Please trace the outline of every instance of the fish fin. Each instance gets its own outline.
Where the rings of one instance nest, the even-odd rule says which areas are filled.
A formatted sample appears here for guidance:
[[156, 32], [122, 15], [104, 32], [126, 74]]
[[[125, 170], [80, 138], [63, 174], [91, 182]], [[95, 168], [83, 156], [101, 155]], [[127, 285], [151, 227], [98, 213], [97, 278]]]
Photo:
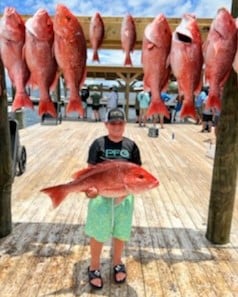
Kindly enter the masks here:
[[73, 179], [79, 179], [81, 176], [86, 174], [90, 172], [94, 166], [89, 166], [91, 167], [88, 167], [74, 173], [72, 176]]
[[191, 101], [191, 103], [188, 103], [184, 101], [182, 105], [181, 111], [180, 112], [180, 116], [181, 118], [188, 117], [193, 117], [191, 118], [196, 119], [196, 113], [194, 105]]
[[84, 179], [87, 175], [91, 174], [96, 168], [98, 174], [99, 173], [105, 171], [106, 166], [111, 164], [114, 161], [112, 160], [106, 160], [102, 162], [97, 164], [98, 165], [91, 165], [88, 167], [80, 170], [74, 173], [72, 176], [73, 179], [80, 179], [83, 175]]
[[67, 113], [74, 112], [78, 112], [79, 114], [79, 115], [83, 116], [84, 113], [82, 103], [80, 99], [80, 97], [77, 98], [79, 99], [75, 99], [69, 98], [69, 104], [68, 102], [66, 111]]
[[56, 110], [54, 104], [51, 100], [52, 99], [48, 98], [44, 99], [40, 98], [38, 113], [41, 117], [44, 114], [49, 114], [53, 117], [56, 118], [57, 116]]
[[59, 186], [55, 186], [47, 188], [41, 189], [40, 191], [50, 196], [50, 197], [52, 201], [53, 207], [56, 208], [66, 197], [66, 196], [68, 193], [62, 185], [57, 185]]
[[128, 65], [132, 66], [133, 65], [132, 62], [131, 57], [129, 52], [127, 52], [125, 58], [124, 62], [124, 66]]
[[164, 103], [164, 102], [158, 99], [156, 100], [152, 100], [147, 112], [146, 115], [149, 116], [156, 114], [162, 114], [167, 118], [169, 119], [170, 117], [168, 109]]
[[206, 103], [206, 108], [211, 108], [216, 107], [219, 111], [221, 108], [221, 101], [219, 97], [215, 95], [208, 95], [208, 97]]
[[95, 62], [95, 61], [100, 62], [98, 52], [97, 50], [94, 50], [93, 55], [92, 61]]
[[23, 107], [28, 107], [32, 109], [34, 109], [34, 107], [33, 102], [32, 102], [27, 94], [23, 92], [19, 93], [16, 93], [12, 106], [12, 110], [14, 111]]

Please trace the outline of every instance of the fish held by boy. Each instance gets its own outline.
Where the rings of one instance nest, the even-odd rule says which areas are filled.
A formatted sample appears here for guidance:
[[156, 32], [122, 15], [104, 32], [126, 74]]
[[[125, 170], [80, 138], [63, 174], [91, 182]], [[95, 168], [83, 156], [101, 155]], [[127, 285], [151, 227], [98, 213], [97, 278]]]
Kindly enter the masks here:
[[105, 161], [78, 171], [73, 176], [74, 180], [70, 182], [42, 189], [40, 190], [51, 197], [53, 207], [57, 207], [66, 197], [69, 193], [76, 192], [86, 192], [91, 188], [96, 189], [96, 194], [111, 198], [125, 196], [129, 194], [138, 194], [150, 189], [157, 187], [159, 185], [159, 181], [150, 173], [139, 165], [130, 162], [120, 161]]

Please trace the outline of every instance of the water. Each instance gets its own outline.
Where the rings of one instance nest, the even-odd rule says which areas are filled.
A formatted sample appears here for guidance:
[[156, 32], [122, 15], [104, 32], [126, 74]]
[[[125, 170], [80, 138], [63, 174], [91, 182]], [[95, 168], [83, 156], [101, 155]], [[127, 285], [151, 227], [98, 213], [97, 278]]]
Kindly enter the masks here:
[[[26, 127], [37, 124], [41, 122], [41, 118], [38, 114], [38, 106], [35, 106], [33, 110], [26, 108], [23, 109], [23, 126]], [[60, 112], [61, 112], [63, 121], [64, 120], [79, 120], [79, 118], [78, 113], [75, 112], [65, 115], [65, 111], [64, 107], [62, 107]], [[136, 116], [135, 111], [135, 110], [132, 106], [130, 109], [129, 107], [128, 121], [135, 121]], [[91, 108], [90, 105], [87, 109], [87, 120], [90, 121], [94, 121], [93, 113]], [[101, 120], [103, 121], [105, 119], [106, 109], [105, 107], [101, 107], [99, 111]]]
[[[39, 106], [35, 105], [33, 110], [26, 108], [23, 109], [23, 123], [24, 127], [27, 127], [41, 122], [41, 118], [38, 114], [38, 107]], [[134, 106], [135, 102], [136, 93], [130, 93], [129, 100], [128, 121], [133, 122], [135, 121], [136, 117]], [[63, 120], [78, 120], [79, 118], [78, 114], [76, 113], [71, 113], [66, 116], [64, 106], [62, 106], [61, 109], [62, 116]], [[124, 109], [125, 105], [125, 93], [121, 92], [118, 93], [119, 97], [119, 107]], [[89, 121], [94, 120], [93, 114], [91, 106], [88, 106], [87, 111], [87, 118]], [[103, 121], [105, 117], [106, 109], [104, 104], [100, 109], [99, 111], [101, 120]], [[36, 100], [39, 98], [37, 91], [32, 90], [31, 94], [32, 98]], [[104, 99], [108, 96], [108, 92], [103, 92], [103, 97]], [[173, 100], [173, 95], [171, 100], [172, 102]], [[105, 100], [104, 101], [103, 99], [103, 105], [105, 102]]]

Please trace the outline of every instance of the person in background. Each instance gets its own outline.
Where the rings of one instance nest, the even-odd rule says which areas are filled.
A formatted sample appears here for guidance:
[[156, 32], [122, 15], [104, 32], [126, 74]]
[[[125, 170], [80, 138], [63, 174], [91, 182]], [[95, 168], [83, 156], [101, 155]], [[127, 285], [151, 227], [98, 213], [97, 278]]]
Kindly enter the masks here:
[[136, 123], [139, 123], [140, 107], [139, 100], [138, 99], [139, 91], [136, 92], [135, 101], [135, 109], [136, 119]]
[[182, 107], [183, 95], [181, 96], [178, 94], [175, 99], [176, 105], [175, 103], [174, 112], [172, 118], [172, 122], [176, 122], [176, 116], [179, 111], [180, 113], [180, 111]]
[[118, 97], [117, 88], [115, 87], [111, 87], [109, 90], [110, 92], [107, 98], [107, 111], [113, 108], [119, 107], [118, 106]]
[[[126, 272], [126, 268], [122, 261], [122, 256], [124, 248], [125, 242], [129, 240], [131, 231], [133, 210], [134, 208], [134, 198], [132, 194], [125, 197], [115, 197], [111, 199], [102, 196], [98, 196], [96, 188], [92, 187], [86, 192], [89, 199], [88, 210], [85, 228], [86, 235], [90, 236], [90, 247], [91, 255], [90, 264], [88, 268], [88, 276], [91, 287], [95, 289], [101, 289], [103, 286], [103, 281], [100, 269], [100, 258], [104, 243], [112, 236], [113, 240], [113, 275], [115, 283], [119, 284], [125, 282], [127, 276]], [[109, 111], [106, 116], [105, 124], [108, 134], [100, 137], [93, 141], [89, 149], [87, 162], [89, 166], [108, 160], [122, 160], [141, 165], [140, 151], [135, 142], [123, 135], [125, 130], [126, 125], [125, 114], [120, 108], [114, 108]]]
[[206, 104], [208, 96], [207, 96], [208, 94], [206, 93], [206, 97], [203, 102], [202, 120], [202, 128], [201, 132], [206, 132], [204, 131], [211, 132], [212, 127], [213, 115], [213, 109], [209, 108], [206, 107]]
[[198, 95], [195, 100], [196, 119], [196, 123], [197, 125], [202, 123], [203, 105], [203, 103], [207, 96], [207, 88], [203, 87], [201, 92]]
[[140, 113], [139, 114], [139, 126], [141, 127], [146, 126], [147, 117], [146, 115], [150, 102], [150, 97], [149, 93], [143, 90], [144, 91], [139, 92], [138, 97]]
[[83, 118], [86, 119], [87, 117], [87, 99], [89, 98], [90, 94], [90, 93], [89, 89], [87, 85], [84, 85], [81, 90], [81, 97], [83, 105], [84, 115], [83, 113]]
[[100, 121], [100, 113], [99, 115], [100, 102], [101, 96], [99, 92], [98, 91], [98, 87], [96, 86], [93, 87], [93, 92], [90, 96], [92, 100], [92, 109], [94, 114], [94, 118], [95, 122]]
[[[154, 115], [153, 118], [153, 122], [154, 124], [158, 122], [158, 120], [162, 129], [164, 128], [164, 115], [162, 114], [157, 114], [159, 115]], [[168, 93], [164, 92], [162, 92], [161, 95], [161, 99], [165, 102], [169, 101], [171, 98], [171, 97]], [[159, 120], [158, 118], [159, 116]]]

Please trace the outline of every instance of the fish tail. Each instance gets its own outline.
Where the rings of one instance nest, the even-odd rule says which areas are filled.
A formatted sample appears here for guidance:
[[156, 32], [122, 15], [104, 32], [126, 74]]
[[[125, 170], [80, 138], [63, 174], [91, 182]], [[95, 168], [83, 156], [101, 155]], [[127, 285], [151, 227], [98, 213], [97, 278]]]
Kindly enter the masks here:
[[79, 114], [79, 115], [83, 116], [84, 113], [82, 103], [80, 100], [74, 100], [70, 99], [72, 100], [69, 99], [69, 103], [68, 103], [66, 111], [67, 113], [74, 112], [78, 112]]
[[57, 115], [56, 110], [54, 104], [51, 100], [47, 99], [49, 100], [40, 100], [39, 105], [38, 113], [41, 117], [44, 114], [49, 114], [53, 117], [57, 117]]
[[209, 108], [207, 109], [215, 107], [219, 110], [221, 109], [221, 101], [219, 97], [215, 95], [211, 94], [213, 95], [208, 95], [207, 101], [206, 104], [206, 108]]
[[166, 106], [163, 101], [159, 100], [153, 100], [149, 106], [147, 113], [147, 116], [150, 116], [156, 114], [162, 114], [167, 118], [169, 119], [170, 117], [168, 109]]
[[23, 92], [18, 92], [20, 93], [16, 93], [12, 106], [12, 110], [14, 111], [23, 107], [28, 107], [32, 109], [34, 109], [34, 107], [33, 102], [32, 102], [27, 94]]
[[94, 50], [93, 55], [92, 61], [95, 61], [100, 62], [98, 52], [97, 50]]
[[130, 54], [130, 52], [127, 52], [125, 57], [124, 66], [128, 65], [132, 66], [133, 65], [132, 62]]
[[56, 186], [42, 189], [40, 191], [45, 193], [45, 194], [49, 195], [52, 201], [53, 207], [56, 208], [66, 197], [68, 193], [62, 185], [60, 185]]
[[182, 107], [180, 112], [180, 116], [181, 118], [188, 117], [193, 117], [191, 118], [196, 119], [196, 113], [194, 105], [191, 101], [191, 103], [183, 102]]

